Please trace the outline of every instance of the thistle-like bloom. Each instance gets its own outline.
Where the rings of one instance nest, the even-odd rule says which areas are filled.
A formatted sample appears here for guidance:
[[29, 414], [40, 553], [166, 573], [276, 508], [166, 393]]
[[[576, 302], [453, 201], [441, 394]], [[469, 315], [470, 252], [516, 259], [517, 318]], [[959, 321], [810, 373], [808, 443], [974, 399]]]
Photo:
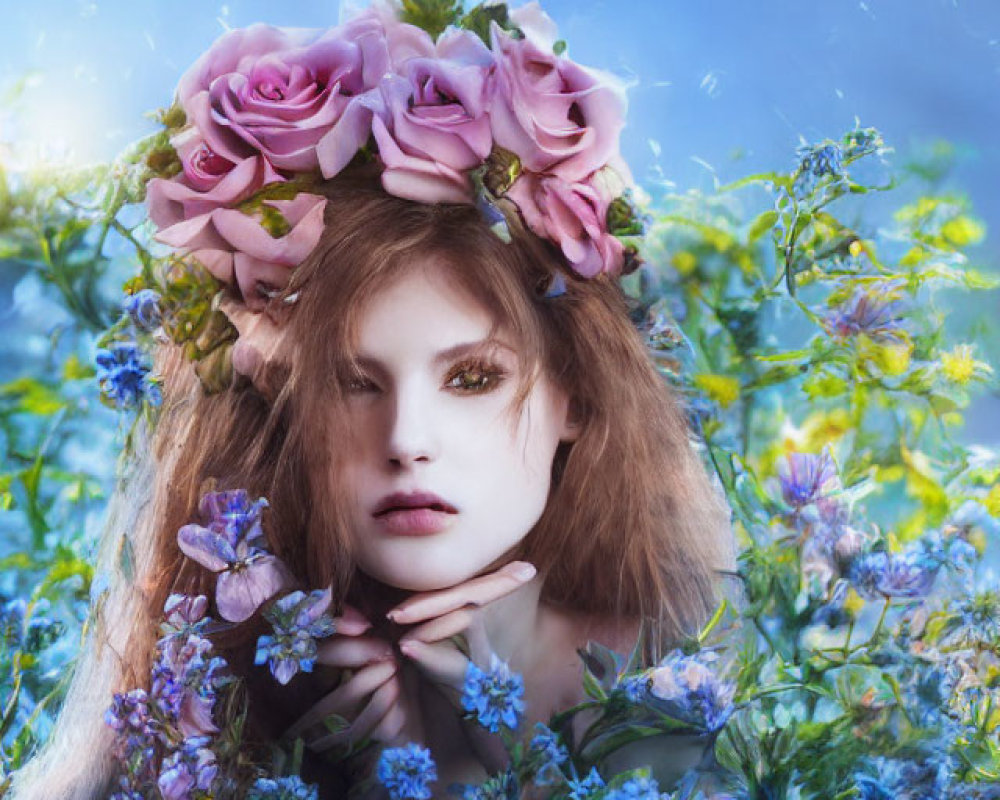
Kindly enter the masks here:
[[488, 671], [482, 670], [470, 661], [467, 667], [462, 698], [463, 708], [473, 716], [479, 724], [491, 732], [497, 732], [501, 723], [512, 730], [517, 728], [520, 714], [524, 711], [523, 697], [524, 691], [524, 683], [521, 674], [512, 673], [507, 663], [500, 660], [495, 653], [491, 653], [491, 663]]
[[264, 615], [272, 624], [275, 636], [265, 635], [259, 637], [255, 657], [255, 665], [268, 663], [272, 674], [282, 685], [286, 684], [299, 671], [312, 672], [317, 651], [316, 639], [332, 635], [336, 631], [333, 619], [326, 613], [332, 598], [331, 589], [309, 592], [295, 591], [279, 599]]
[[186, 555], [219, 575], [216, 588], [216, 601], [220, 615], [231, 622], [241, 622], [253, 615], [260, 605], [291, 583], [292, 577], [282, 561], [265, 549], [259, 515], [268, 504], [263, 497], [251, 503], [244, 490], [230, 492], [213, 492], [204, 496], [199, 507], [203, 517], [209, 517], [208, 525], [187, 524], [178, 531], [178, 545]]
[[841, 340], [846, 340], [864, 334], [874, 341], [885, 342], [899, 342], [903, 337], [902, 329], [900, 324], [903, 319], [898, 301], [887, 298], [876, 290], [862, 290], [856, 292], [851, 299], [840, 305], [823, 319], [824, 326], [830, 335]]
[[568, 786], [569, 792], [568, 796], [569, 800], [589, 800], [597, 795], [606, 784], [597, 770], [596, 767], [592, 767], [587, 776], [581, 780], [568, 780]]
[[429, 784], [437, 780], [437, 769], [429, 750], [411, 742], [403, 747], [384, 749], [380, 756], [376, 768], [376, 774], [379, 781], [388, 790], [391, 800], [429, 800], [431, 793]]
[[796, 510], [815, 502], [838, 480], [837, 470], [829, 451], [829, 446], [825, 446], [820, 454], [800, 453], [791, 453], [786, 455], [788, 467], [779, 477], [784, 501]]
[[733, 698], [736, 688], [735, 683], [721, 680], [708, 665], [714, 659], [715, 653], [698, 653], [687, 657], [680, 649], [675, 649], [652, 671], [650, 693], [656, 706], [661, 707], [666, 714], [705, 732], [714, 732], [724, 725], [733, 711]]
[[179, 749], [164, 760], [157, 783], [164, 800], [194, 800], [209, 793], [218, 770], [215, 753], [207, 746], [210, 741], [209, 737], [194, 737], [185, 740]]
[[665, 796], [660, 793], [658, 785], [655, 779], [646, 777], [637, 777], [625, 781], [621, 787], [609, 791], [605, 796], [605, 800], [660, 800]]
[[314, 785], [304, 783], [299, 776], [290, 776], [276, 779], [262, 778], [256, 780], [247, 796], [247, 800], [318, 800], [318, 788]]
[[159, 385], [150, 378], [150, 368], [135, 342], [112, 342], [107, 349], [98, 350], [95, 359], [97, 366], [97, 377], [102, 393], [118, 408], [125, 409], [137, 406], [145, 396], [152, 405], [160, 404], [161, 396]]
[[151, 289], [144, 289], [126, 296], [123, 305], [123, 309], [130, 317], [135, 325], [140, 329], [147, 332], [153, 331], [159, 326], [162, 316], [159, 304], [160, 297], [158, 293]]
[[535, 783], [541, 786], [550, 785], [560, 782], [564, 779], [560, 766], [567, 761], [569, 755], [567, 749], [560, 742], [556, 733], [543, 723], [539, 722], [534, 726], [536, 732], [529, 745], [529, 749], [540, 764], [534, 779]]
[[859, 556], [852, 564], [848, 576], [858, 593], [869, 599], [878, 599], [882, 597], [896, 597], [915, 598], [925, 596], [931, 589], [941, 563], [921, 552], [891, 553], [876, 551]]

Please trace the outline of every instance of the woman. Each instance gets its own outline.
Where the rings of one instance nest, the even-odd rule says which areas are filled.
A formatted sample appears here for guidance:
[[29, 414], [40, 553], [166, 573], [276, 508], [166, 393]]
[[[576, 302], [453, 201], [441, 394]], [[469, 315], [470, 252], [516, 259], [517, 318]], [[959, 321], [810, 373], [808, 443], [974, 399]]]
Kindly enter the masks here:
[[[385, 163], [356, 158], [321, 186], [323, 224], [319, 239], [282, 285], [257, 294], [255, 282], [230, 271], [224, 310], [240, 334], [231, 357], [237, 377], [223, 393], [206, 394], [179, 346], [161, 343], [156, 364], [164, 379], [162, 413], [146, 449], [138, 445], [114, 499], [99, 566], [114, 576], [95, 609], [93, 629], [55, 733], [44, 752], [15, 778], [14, 797], [104, 798], [112, 770], [111, 733], [101, 721], [113, 693], [148, 684], [157, 624], [171, 592], [212, 595], [216, 576], [180, 551], [176, 531], [194, 518], [206, 487], [241, 488], [269, 500], [265, 523], [270, 548], [304, 589], [331, 587], [338, 632], [321, 644], [316, 671], [282, 686], [254, 662], [254, 643], [265, 628], [256, 617], [213, 638], [235, 673], [246, 679], [250, 699], [246, 738], [261, 744], [294, 734], [307, 741], [303, 777], [320, 785], [322, 797], [340, 797], [370, 770], [373, 751], [332, 764], [323, 757], [365, 737], [383, 744], [423, 741], [437, 761], [440, 791], [454, 781], [476, 783], [504, 764], [498, 741], [462, 721], [458, 694], [469, 660], [483, 667], [494, 652], [525, 678], [525, 729], [582, 699], [582, 665], [575, 650], [593, 639], [624, 653], [642, 636], [643, 665], [650, 665], [708, 618], [720, 598], [719, 571], [733, 568], [728, 510], [700, 464], [682, 408], [651, 362], [612, 270], [581, 279], [567, 268], [567, 253], [508, 213], [506, 243], [472, 203], [428, 202], [387, 190]], [[333, 712], [348, 719], [348, 729], [330, 735], [320, 722]], [[424, 510], [399, 510], [409, 501]]]

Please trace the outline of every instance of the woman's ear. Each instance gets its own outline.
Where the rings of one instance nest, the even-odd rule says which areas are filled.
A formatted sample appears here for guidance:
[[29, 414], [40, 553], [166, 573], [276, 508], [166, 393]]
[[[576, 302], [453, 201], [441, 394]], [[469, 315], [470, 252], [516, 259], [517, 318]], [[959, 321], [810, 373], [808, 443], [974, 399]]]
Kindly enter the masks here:
[[273, 387], [266, 386], [266, 376], [275, 372], [266, 368], [276, 363], [291, 364], [288, 341], [281, 329], [266, 312], [253, 311], [243, 303], [227, 295], [221, 301], [219, 307], [238, 331], [239, 336], [232, 349], [232, 365], [235, 373], [248, 377], [257, 389], [267, 396], [274, 394]]
[[579, 409], [579, 405], [574, 398], [570, 397], [566, 403], [566, 414], [562, 430], [560, 434], [560, 441], [565, 442], [569, 442], [576, 441], [583, 429], [582, 416]]

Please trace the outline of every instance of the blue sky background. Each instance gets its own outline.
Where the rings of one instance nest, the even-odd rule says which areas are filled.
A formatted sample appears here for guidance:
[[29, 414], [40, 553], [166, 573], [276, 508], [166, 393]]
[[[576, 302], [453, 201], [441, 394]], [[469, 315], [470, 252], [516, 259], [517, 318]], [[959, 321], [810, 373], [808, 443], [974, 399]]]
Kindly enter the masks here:
[[[622, 149], [640, 183], [669, 182], [679, 191], [711, 188], [714, 176], [723, 182], [759, 170], [791, 167], [800, 136], [810, 141], [836, 137], [859, 121], [879, 128], [896, 151], [895, 163], [943, 138], [957, 147], [956, 166], [946, 184], [967, 191], [992, 234], [1000, 231], [1000, 8], [998, 0], [750, 0], [641, 0], [631, 3], [546, 0], [544, 7], [555, 20], [574, 60], [631, 78], [629, 122], [623, 134]], [[339, 21], [338, 2], [239, 0], [223, 3], [200, 0], [0, 0], [0, 92], [30, 76], [13, 116], [0, 117], [0, 158], [29, 161], [41, 154], [67, 155], [78, 161], [109, 158], [128, 143], [155, 128], [142, 113], [169, 104], [178, 76], [226, 28], [258, 22], [320, 28]], [[999, 406], [988, 398], [975, 414], [969, 434], [1000, 445], [1000, 435], [988, 421]], [[974, 253], [981, 262], [999, 266], [994, 234]]]

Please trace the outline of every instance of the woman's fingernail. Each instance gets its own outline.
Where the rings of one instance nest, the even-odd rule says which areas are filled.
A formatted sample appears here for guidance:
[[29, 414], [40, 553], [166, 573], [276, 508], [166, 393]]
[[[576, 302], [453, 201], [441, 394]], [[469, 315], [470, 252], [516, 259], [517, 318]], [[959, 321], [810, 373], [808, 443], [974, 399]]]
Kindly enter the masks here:
[[533, 565], [525, 563], [513, 570], [513, 576], [519, 579], [528, 580], [534, 577], [537, 571]]
[[403, 639], [405, 640], [400, 640], [399, 645], [401, 651], [408, 656], [413, 656], [419, 648], [419, 643], [417, 640], [409, 639]]

